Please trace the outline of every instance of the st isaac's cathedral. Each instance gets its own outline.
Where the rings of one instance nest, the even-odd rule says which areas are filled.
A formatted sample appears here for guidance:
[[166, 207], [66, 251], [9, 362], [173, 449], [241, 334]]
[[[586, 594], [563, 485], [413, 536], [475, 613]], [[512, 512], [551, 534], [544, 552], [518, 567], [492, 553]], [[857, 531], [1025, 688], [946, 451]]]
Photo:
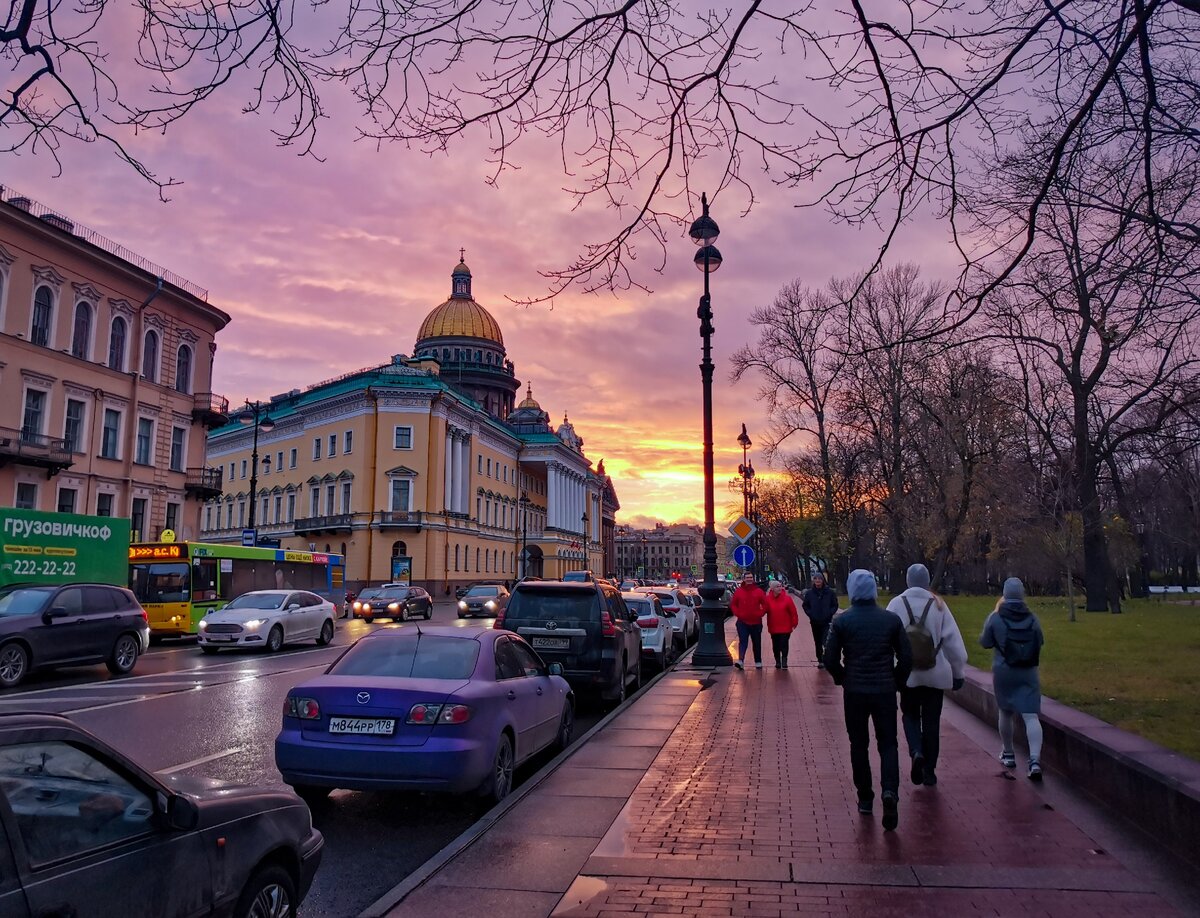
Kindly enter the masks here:
[[456, 586], [479, 580], [515, 580], [526, 575], [555, 578], [572, 569], [615, 570], [614, 516], [619, 504], [602, 462], [593, 470], [580, 438], [566, 417], [556, 430], [527, 385], [523, 401], [515, 402], [521, 386], [496, 319], [473, 298], [470, 268], [461, 259], [451, 273], [451, 295], [421, 321], [412, 355], [272, 397], [262, 410], [274, 425], [259, 426], [257, 477], [252, 467], [252, 429], [236, 423], [215, 430], [208, 437], [208, 462], [223, 471], [224, 494], [204, 506], [201, 521], [203, 541], [237, 542], [247, 526], [286, 549], [334, 552], [344, 554], [346, 587], [405, 579], [441, 597]]

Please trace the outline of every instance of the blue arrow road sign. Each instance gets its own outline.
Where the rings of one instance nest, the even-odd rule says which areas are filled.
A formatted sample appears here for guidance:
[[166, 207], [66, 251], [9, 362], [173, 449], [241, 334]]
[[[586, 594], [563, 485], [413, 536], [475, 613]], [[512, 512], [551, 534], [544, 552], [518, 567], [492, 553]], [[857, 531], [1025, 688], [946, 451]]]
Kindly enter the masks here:
[[753, 565], [755, 558], [755, 554], [753, 550], [749, 545], [741, 544], [736, 547], [733, 552], [733, 559], [736, 564], [743, 568], [748, 568]]

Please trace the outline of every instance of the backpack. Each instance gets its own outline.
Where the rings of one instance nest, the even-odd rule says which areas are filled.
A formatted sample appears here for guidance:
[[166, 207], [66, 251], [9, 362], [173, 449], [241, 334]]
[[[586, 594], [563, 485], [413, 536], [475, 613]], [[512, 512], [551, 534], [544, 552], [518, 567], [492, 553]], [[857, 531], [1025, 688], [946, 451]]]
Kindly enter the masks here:
[[1040, 648], [1038, 643], [1036, 630], [1032, 628], [1014, 630], [1005, 623], [1005, 634], [1001, 648], [1001, 654], [1006, 664], [1013, 668], [1024, 669], [1038, 667], [1040, 658]]
[[908, 614], [909, 624], [904, 627], [911, 646], [914, 670], [929, 670], [935, 666], [941, 644], [935, 642], [932, 634], [925, 624], [935, 599], [931, 596], [925, 605], [919, 620], [915, 619], [912, 609], [906, 597], [901, 597]]

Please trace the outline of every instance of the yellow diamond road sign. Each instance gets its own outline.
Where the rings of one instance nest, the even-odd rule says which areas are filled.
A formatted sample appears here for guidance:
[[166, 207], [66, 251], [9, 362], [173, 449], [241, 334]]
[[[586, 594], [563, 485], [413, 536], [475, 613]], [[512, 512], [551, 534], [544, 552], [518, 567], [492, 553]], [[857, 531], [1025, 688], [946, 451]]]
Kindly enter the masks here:
[[742, 543], [746, 542], [753, 536], [757, 529], [745, 516], [741, 516], [729, 529], [729, 532]]

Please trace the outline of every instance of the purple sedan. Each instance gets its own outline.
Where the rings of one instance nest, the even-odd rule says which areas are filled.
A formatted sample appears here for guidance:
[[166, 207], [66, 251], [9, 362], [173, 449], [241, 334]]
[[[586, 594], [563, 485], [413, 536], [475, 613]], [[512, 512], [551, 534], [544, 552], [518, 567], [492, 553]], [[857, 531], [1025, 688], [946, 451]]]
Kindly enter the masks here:
[[333, 789], [475, 792], [497, 802], [509, 793], [515, 766], [549, 746], [566, 747], [572, 736], [574, 697], [557, 664], [546, 665], [521, 637], [509, 632], [448, 627], [406, 626], [379, 630], [363, 637], [321, 676], [290, 689], [284, 707], [282, 728], [275, 745], [275, 761], [284, 781], [311, 802], [324, 798]]

